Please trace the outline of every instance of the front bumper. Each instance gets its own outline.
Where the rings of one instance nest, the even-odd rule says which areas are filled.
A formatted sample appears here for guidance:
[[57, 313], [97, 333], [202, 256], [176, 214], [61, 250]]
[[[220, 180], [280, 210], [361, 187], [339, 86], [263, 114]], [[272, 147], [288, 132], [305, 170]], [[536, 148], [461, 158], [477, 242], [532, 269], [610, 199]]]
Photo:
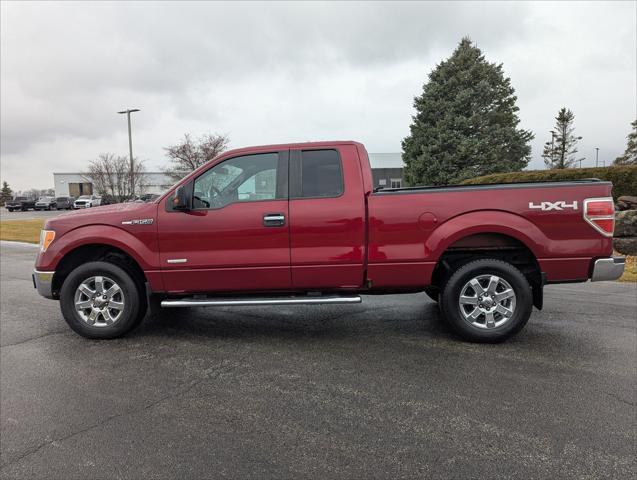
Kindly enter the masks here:
[[623, 275], [625, 266], [625, 257], [613, 257], [609, 258], [604, 258], [596, 260], [594, 263], [591, 281], [604, 281], [615, 280]]
[[53, 277], [55, 272], [50, 271], [41, 271], [35, 270], [32, 275], [34, 286], [37, 290], [39, 294], [46, 298], [54, 299], [52, 291], [52, 285]]

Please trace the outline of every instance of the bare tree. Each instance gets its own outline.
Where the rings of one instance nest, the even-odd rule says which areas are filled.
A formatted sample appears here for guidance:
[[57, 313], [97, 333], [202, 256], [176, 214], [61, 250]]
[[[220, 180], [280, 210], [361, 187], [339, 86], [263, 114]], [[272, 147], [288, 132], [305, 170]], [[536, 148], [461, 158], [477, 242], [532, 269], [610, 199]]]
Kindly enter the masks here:
[[215, 134], [206, 134], [194, 140], [189, 133], [185, 133], [182, 141], [174, 145], [165, 147], [166, 155], [170, 159], [170, 163], [164, 168], [164, 173], [176, 181], [179, 180], [197, 168], [211, 160], [227, 149], [229, 142], [227, 135]]
[[82, 175], [92, 183], [95, 191], [101, 195], [109, 195], [116, 201], [121, 202], [132, 198], [131, 183], [133, 183], [136, 192], [143, 193], [143, 183], [145, 180], [145, 169], [144, 162], [137, 159], [134, 162], [134, 171], [130, 172], [130, 165], [128, 157], [118, 156], [111, 153], [103, 153], [89, 163], [88, 171]]
[[24, 191], [24, 196], [37, 199], [38, 198], [48, 196], [55, 196], [55, 192], [54, 189], [41, 189], [33, 188], [25, 192]]

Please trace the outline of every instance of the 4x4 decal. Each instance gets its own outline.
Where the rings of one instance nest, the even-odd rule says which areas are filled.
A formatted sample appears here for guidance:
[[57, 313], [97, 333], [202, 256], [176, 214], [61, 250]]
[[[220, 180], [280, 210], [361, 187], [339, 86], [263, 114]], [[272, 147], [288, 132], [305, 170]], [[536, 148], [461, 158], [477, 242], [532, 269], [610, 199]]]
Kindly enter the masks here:
[[544, 211], [548, 211], [555, 210], [560, 211], [569, 208], [574, 210], [578, 210], [578, 202], [574, 201], [570, 204], [565, 201], [560, 201], [552, 202], [548, 201], [544, 201], [539, 204], [536, 204], [532, 202], [529, 202], [529, 209], [536, 209]]

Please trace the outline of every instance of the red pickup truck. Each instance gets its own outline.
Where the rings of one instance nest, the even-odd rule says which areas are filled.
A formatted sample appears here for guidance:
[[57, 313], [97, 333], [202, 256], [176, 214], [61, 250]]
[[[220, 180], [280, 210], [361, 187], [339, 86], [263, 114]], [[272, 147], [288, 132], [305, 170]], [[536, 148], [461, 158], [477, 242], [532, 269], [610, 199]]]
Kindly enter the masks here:
[[624, 270], [624, 258], [612, 256], [614, 210], [610, 183], [593, 179], [561, 183], [529, 183], [470, 186], [421, 187], [374, 190], [367, 152], [362, 144], [350, 140], [251, 147], [228, 151], [189, 175], [152, 203], [129, 203], [64, 214], [46, 221], [33, 279], [38, 292], [48, 298], [59, 299], [63, 316], [74, 331], [89, 338], [113, 338], [125, 334], [139, 323], [149, 307], [223, 306], [360, 303], [360, 294], [388, 294], [424, 292], [438, 302], [442, 316], [464, 339], [493, 343], [510, 337], [526, 324], [533, 306], [541, 310], [544, 284], [618, 279]]

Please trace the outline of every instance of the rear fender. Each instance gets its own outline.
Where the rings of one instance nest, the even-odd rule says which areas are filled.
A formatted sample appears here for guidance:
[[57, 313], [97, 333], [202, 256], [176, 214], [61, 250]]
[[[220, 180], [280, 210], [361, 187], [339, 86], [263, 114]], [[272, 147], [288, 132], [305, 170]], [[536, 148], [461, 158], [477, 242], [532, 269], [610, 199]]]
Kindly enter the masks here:
[[536, 258], [541, 258], [550, 242], [540, 229], [531, 222], [520, 216], [507, 212], [495, 210], [471, 212], [457, 216], [447, 221], [434, 230], [425, 242], [425, 250], [427, 258], [437, 262], [447, 249], [458, 240], [471, 235], [483, 233], [496, 233], [509, 236], [519, 241], [527, 247]]

